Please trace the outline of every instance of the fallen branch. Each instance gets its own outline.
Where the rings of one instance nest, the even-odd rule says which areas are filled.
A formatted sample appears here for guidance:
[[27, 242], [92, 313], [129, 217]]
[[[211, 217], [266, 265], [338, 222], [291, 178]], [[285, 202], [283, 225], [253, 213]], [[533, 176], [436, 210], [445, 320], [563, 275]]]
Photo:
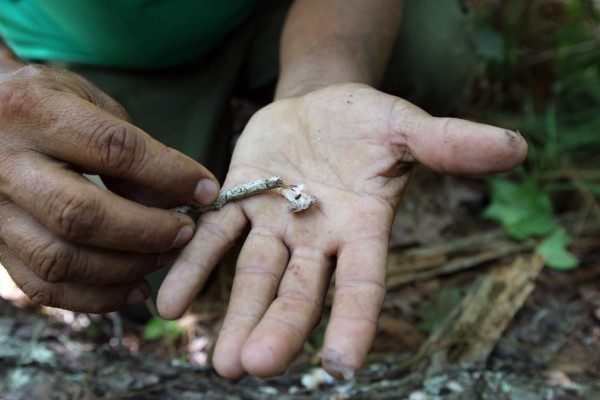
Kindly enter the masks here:
[[[387, 272], [387, 288], [392, 289], [410, 283], [425, 280], [478, 266], [485, 262], [496, 260], [504, 257], [530, 251], [539, 243], [535, 240], [517, 241], [508, 238], [502, 229], [497, 229], [489, 232], [479, 233], [466, 237], [447, 241], [447, 242], [408, 249], [391, 249], [388, 255]], [[600, 222], [593, 221], [585, 225], [582, 229], [576, 217], [571, 215], [560, 218], [568, 232], [575, 232], [581, 230], [581, 234], [597, 234], [600, 230]]]

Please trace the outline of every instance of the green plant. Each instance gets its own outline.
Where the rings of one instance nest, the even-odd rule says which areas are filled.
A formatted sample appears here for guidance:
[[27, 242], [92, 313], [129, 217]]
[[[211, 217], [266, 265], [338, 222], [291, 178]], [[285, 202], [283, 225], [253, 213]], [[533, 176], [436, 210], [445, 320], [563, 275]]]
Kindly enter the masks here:
[[591, 209], [599, 217], [600, 175], [598, 168], [598, 156], [600, 149], [600, 39], [596, 31], [600, 21], [600, 9], [597, 2], [586, 0], [568, 0], [561, 2], [538, 0], [530, 2], [508, 1], [492, 3], [479, 14], [480, 30], [479, 51], [485, 62], [485, 80], [493, 95], [487, 98], [476, 118], [489, 123], [522, 131], [529, 143], [529, 156], [517, 179], [497, 178], [489, 180], [491, 203], [483, 215], [502, 223], [510, 237], [520, 240], [534, 238], [540, 241], [535, 251], [545, 256], [547, 264], [553, 268], [566, 269], [577, 267], [578, 261], [567, 249], [572, 239], [556, 220], [552, 199], [576, 192], [583, 201], [571, 202], [571, 208], [583, 204], [581, 214], [586, 216]]
[[557, 269], [568, 269], [575, 268], [578, 264], [577, 258], [566, 249], [571, 242], [571, 239], [567, 232], [560, 226], [554, 214], [551, 198], [547, 190], [541, 187], [536, 179], [530, 176], [525, 176], [524, 180], [519, 183], [503, 178], [494, 178], [489, 180], [491, 202], [484, 212], [484, 216], [497, 221], [501, 223], [509, 236], [519, 240], [531, 238], [544, 238], [536, 247], [536, 252], [544, 256], [547, 266]]
[[569, 234], [561, 227], [560, 227], [553, 230], [551, 234], [546, 237], [536, 248], [536, 253], [541, 254], [544, 258], [549, 266], [556, 269], [565, 270], [576, 268], [579, 264], [579, 260], [571, 253], [567, 249], [572, 240]]
[[161, 340], [159, 339], [176, 340], [184, 333], [184, 329], [179, 325], [177, 321], [166, 320], [159, 317], [155, 316], [146, 323], [142, 337], [145, 340], [152, 341]]

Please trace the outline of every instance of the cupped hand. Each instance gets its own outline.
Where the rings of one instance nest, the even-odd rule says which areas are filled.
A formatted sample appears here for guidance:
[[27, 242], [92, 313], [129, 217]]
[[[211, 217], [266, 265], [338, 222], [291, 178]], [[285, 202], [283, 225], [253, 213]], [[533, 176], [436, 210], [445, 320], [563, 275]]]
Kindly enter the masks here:
[[412, 104], [363, 85], [346, 84], [328, 87], [301, 97], [278, 101], [261, 110], [252, 118], [237, 144], [224, 188], [277, 174], [290, 183], [305, 185], [305, 190], [319, 199], [310, 210], [295, 214], [288, 214], [286, 200], [275, 194], [260, 195], [227, 205], [220, 211], [206, 214], [201, 218], [195, 235], [169, 273], [159, 292], [158, 308], [163, 317], [174, 318], [183, 313], [215, 265], [250, 222], [251, 228], [239, 256], [229, 305], [214, 352], [213, 363], [218, 372], [227, 378], [239, 378], [246, 373], [266, 377], [285, 372], [321, 317], [326, 290], [335, 267], [335, 292], [321, 355], [324, 368], [334, 375], [349, 378], [363, 364], [372, 341], [385, 292], [387, 245], [395, 210], [409, 178], [410, 165], [421, 163], [441, 173], [475, 175], [489, 174], [513, 169], [524, 160], [527, 150], [526, 142], [516, 132], [457, 119], [434, 118]]
[[[0, 75], [0, 261], [20, 288], [36, 303], [85, 312], [105, 312], [143, 301], [149, 294], [149, 288], [143, 277], [154, 270], [172, 255], [171, 249], [182, 247], [193, 236], [194, 222], [187, 217], [159, 208], [184, 203], [206, 203], [212, 201], [218, 192], [216, 180], [206, 169], [189, 158], [161, 144], [128, 122], [128, 117], [121, 106], [85, 79], [61, 69], [31, 65]], [[101, 174], [113, 192], [100, 189], [82, 176], [82, 172]]]

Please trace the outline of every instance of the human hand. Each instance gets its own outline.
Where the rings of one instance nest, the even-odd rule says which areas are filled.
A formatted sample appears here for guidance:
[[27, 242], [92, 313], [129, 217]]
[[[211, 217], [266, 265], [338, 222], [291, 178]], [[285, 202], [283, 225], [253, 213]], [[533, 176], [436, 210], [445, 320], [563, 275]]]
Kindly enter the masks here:
[[250, 121], [237, 144], [224, 188], [276, 174], [292, 184], [304, 183], [306, 191], [319, 199], [311, 209], [297, 214], [288, 214], [285, 200], [276, 195], [259, 195], [224, 207], [221, 211], [205, 214], [200, 219], [195, 236], [185, 248], [160, 288], [158, 310], [165, 318], [176, 318], [182, 313], [205, 282], [212, 269], [249, 222], [251, 227], [238, 259], [230, 302], [214, 352], [213, 363], [218, 373], [229, 378], [239, 378], [246, 373], [266, 377], [284, 372], [301, 348], [321, 316], [325, 295], [335, 266], [335, 294], [321, 354], [324, 368], [333, 375], [348, 378], [363, 364], [372, 341], [385, 292], [387, 244], [396, 207], [409, 178], [411, 165], [418, 162], [444, 174], [484, 175], [513, 169], [524, 160], [527, 150], [526, 142], [515, 132], [458, 119], [434, 118], [412, 104], [363, 85], [343, 84], [322, 89], [301, 97], [278, 101], [259, 111]]
[[[171, 249], [183, 247], [193, 235], [194, 223], [190, 218], [174, 212], [153, 207], [167, 207], [183, 203], [209, 203], [218, 193], [216, 179], [203, 167], [189, 158], [161, 144], [128, 122], [128, 116], [121, 106], [85, 79], [61, 69], [36, 66], [27, 66], [0, 75], [0, 261], [17, 285], [36, 303], [79, 311], [96, 313], [112, 311], [127, 305], [144, 301], [150, 290], [143, 277], [173, 256]], [[112, 193], [99, 188], [83, 177], [82, 172], [101, 174]]]

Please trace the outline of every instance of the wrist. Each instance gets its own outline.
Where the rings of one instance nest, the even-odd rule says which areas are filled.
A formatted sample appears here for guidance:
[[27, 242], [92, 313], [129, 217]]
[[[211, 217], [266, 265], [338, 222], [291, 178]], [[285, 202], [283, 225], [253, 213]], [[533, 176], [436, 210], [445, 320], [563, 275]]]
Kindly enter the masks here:
[[319, 68], [307, 68], [301, 71], [282, 71], [277, 86], [275, 93], [275, 100], [294, 97], [298, 97], [329, 86], [345, 83], [360, 83], [370, 85], [374, 84], [373, 80], [367, 72], [357, 68], [338, 68], [334, 66], [329, 68], [325, 67]]
[[320, 79], [308, 79], [295, 82], [279, 82], [277, 86], [274, 99], [277, 100], [288, 98], [300, 97], [309, 93], [323, 88], [331, 85], [336, 83], [335, 82], [319, 80]]

